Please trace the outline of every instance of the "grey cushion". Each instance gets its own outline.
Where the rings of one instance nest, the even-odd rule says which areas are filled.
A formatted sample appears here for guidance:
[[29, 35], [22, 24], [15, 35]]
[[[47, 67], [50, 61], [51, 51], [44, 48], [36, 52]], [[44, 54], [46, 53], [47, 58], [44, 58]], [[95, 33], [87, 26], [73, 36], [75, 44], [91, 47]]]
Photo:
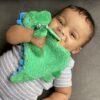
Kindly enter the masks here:
[[[95, 21], [96, 25], [96, 34], [92, 41], [83, 49], [81, 53], [78, 54], [75, 58], [76, 62], [75, 66], [73, 70], [73, 90], [71, 98], [71, 100], [100, 100], [100, 86], [99, 88], [100, 82], [100, 77], [99, 79], [100, 71], [100, 63], [99, 65], [100, 59], [100, 33], [99, 35], [100, 29], [100, 0], [0, 0], [0, 54], [1, 54], [6, 50], [10, 48], [11, 46], [6, 43], [5, 38], [5, 32], [8, 28], [10, 26], [14, 24], [15, 24], [15, 20], [16, 20], [20, 11], [40, 10], [49, 10], [54, 14], [62, 8], [70, 4], [73, 4], [84, 7], [85, 8], [91, 13]], [[54, 90], [52, 88], [49, 92], [45, 91], [42, 96], [40, 96], [38, 100], [42, 100], [42, 98], [48, 95]]]

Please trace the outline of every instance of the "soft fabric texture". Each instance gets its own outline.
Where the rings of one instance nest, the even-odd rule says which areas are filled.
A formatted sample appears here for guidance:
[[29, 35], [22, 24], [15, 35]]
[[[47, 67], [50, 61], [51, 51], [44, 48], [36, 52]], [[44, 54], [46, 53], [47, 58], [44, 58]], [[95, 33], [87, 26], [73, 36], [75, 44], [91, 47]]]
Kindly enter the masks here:
[[[41, 38], [42, 37], [46, 37], [46, 41], [44, 47], [42, 48], [40, 48], [36, 46], [31, 43], [24, 43], [23, 46], [23, 52], [21, 54], [22, 61], [24, 59], [23, 63], [20, 63], [20, 68], [21, 70], [17, 73], [10, 77], [11, 81], [15, 83], [21, 82], [25, 82], [27, 81], [41, 79], [47, 82], [49, 82], [51, 81], [53, 77], [59, 77], [61, 73], [61, 71], [65, 69], [69, 64], [71, 57], [70, 52], [60, 45], [58, 43], [59, 38], [48, 26], [51, 20], [51, 15], [47, 11], [37, 12], [32, 11], [28, 13], [24, 13], [20, 15], [20, 19], [18, 20], [19, 24], [24, 26], [35, 30], [35, 37]], [[45, 22], [46, 19], [44, 18], [48, 18], [47, 20], [49, 21]]]

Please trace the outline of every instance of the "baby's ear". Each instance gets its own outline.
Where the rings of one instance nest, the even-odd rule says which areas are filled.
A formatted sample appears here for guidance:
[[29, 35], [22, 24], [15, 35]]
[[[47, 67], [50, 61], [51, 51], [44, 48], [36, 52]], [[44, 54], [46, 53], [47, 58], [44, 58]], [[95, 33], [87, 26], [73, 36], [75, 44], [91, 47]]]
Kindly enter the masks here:
[[75, 54], [79, 53], [82, 48], [80, 47], [77, 48], [70, 53]]

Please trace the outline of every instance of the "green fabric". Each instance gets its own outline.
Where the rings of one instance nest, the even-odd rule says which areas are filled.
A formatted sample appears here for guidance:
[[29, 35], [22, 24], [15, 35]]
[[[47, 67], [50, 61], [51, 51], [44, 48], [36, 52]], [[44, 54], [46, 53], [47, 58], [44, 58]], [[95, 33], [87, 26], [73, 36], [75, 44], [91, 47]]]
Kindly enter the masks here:
[[[63, 70], [67, 67], [68, 67], [70, 60], [71, 57], [70, 52], [60, 45], [58, 43], [59, 38], [48, 26], [49, 22], [50, 24], [51, 19], [51, 15], [45, 14], [47, 12], [43, 13], [43, 18], [42, 20], [42, 15], [39, 17], [37, 17], [38, 19], [34, 19], [34, 16], [38, 14], [36, 13], [40, 13], [38, 12], [33, 12], [34, 14], [30, 16], [30, 12], [24, 17], [23, 22], [25, 27], [31, 28], [36, 30], [35, 32], [35, 36], [37, 37], [41, 36], [40, 37], [46, 36], [46, 41], [44, 47], [42, 49], [36, 46], [31, 43], [24, 43], [24, 58], [25, 62], [22, 70], [16, 74], [10, 77], [10, 80], [15, 83], [24, 82], [34, 80], [41, 79], [45, 81], [45, 82], [49, 82], [51, 81], [53, 77], [59, 77], [62, 71]], [[39, 21], [41, 22], [36, 21], [35, 24], [38, 25], [40, 24], [40, 26], [38, 27], [34, 25], [33, 24], [34, 20], [39, 20]], [[47, 24], [47, 21], [46, 23], [44, 17], [49, 18], [50, 16], [50, 21], [49, 20]], [[49, 17], [46, 16], [48, 15]], [[32, 18], [31, 20], [29, 19]], [[40, 20], [39, 19], [41, 18], [41, 20]], [[28, 25], [27, 23], [28, 20]], [[27, 16], [29, 17], [26, 17]]]
[[23, 23], [25, 27], [32, 29], [35, 29], [33, 28], [37, 26], [36, 25], [40, 24], [47, 25], [51, 22], [52, 16], [51, 18], [51, 13], [47, 11], [39, 11], [41, 12], [37, 11], [30, 11], [30, 12], [26, 14], [23, 20]]

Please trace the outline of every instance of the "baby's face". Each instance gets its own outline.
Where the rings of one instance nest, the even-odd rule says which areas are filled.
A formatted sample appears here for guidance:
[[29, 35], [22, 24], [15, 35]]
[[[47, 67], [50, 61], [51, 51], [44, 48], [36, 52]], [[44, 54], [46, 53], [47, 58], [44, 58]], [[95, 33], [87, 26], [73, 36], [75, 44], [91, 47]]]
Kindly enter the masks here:
[[91, 29], [90, 24], [88, 21], [87, 22], [85, 16], [79, 14], [79, 12], [71, 9], [65, 9], [63, 12], [53, 18], [52, 22], [49, 25], [49, 26], [55, 33], [59, 35], [62, 40], [59, 43], [66, 48], [71, 52], [74, 54], [79, 52], [81, 48], [81, 46], [88, 38], [91, 33]]

